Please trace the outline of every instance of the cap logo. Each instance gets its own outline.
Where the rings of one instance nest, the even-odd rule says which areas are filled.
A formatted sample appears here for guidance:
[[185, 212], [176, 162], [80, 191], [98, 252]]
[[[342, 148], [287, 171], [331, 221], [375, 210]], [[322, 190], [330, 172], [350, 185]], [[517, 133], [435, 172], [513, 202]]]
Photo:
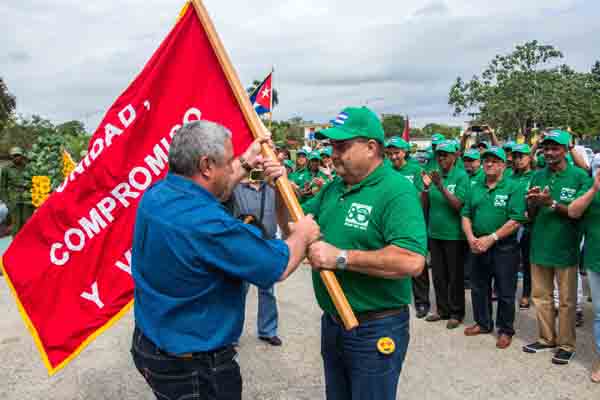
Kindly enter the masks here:
[[334, 121], [333, 119], [333, 124], [336, 125], [344, 125], [346, 121], [349, 117], [345, 112], [341, 112], [341, 114], [340, 112]]
[[557, 137], [561, 135], [557, 132], [550, 132], [545, 134], [546, 137]]

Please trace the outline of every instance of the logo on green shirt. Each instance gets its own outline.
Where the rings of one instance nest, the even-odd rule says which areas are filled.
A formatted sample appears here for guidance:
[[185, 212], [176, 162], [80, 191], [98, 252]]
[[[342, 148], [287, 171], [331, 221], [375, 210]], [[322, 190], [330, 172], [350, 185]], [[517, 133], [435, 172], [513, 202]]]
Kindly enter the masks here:
[[456, 186], [456, 184], [450, 184], [447, 186], [447, 190], [452, 194], [456, 193], [455, 192]]
[[494, 205], [496, 207], [502, 207], [502, 208], [506, 207], [507, 201], [509, 197], [508, 195], [496, 195]]
[[575, 189], [569, 188], [563, 188], [561, 189], [560, 200], [563, 201], [572, 201], [575, 199], [576, 191]]
[[369, 218], [373, 207], [357, 203], [353, 203], [350, 208], [347, 214], [345, 221], [345, 226], [356, 228], [362, 230], [366, 230], [368, 226], [369, 222]]

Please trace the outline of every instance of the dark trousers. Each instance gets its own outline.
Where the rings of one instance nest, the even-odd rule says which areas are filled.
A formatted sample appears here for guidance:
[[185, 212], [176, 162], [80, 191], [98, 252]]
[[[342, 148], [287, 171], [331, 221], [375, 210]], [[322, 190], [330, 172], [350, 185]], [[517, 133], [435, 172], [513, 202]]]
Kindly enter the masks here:
[[498, 299], [496, 321], [499, 334], [514, 335], [515, 303], [515, 298], [517, 282], [517, 274], [519, 259], [519, 250], [515, 236], [499, 242], [484, 253], [474, 255], [475, 261], [473, 268], [471, 281], [472, 285], [471, 294], [475, 321], [482, 329], [490, 331], [494, 329], [494, 322], [492, 318], [491, 284], [494, 277], [496, 294]]
[[[357, 328], [348, 331], [328, 314], [323, 315], [321, 321], [321, 352], [324, 364], [326, 395], [327, 400], [396, 400], [397, 385], [409, 343], [409, 311], [399, 314], [376, 320], [361, 323]], [[383, 338], [391, 338], [396, 346], [390, 354], [386, 354], [378, 350], [378, 341]]]
[[424, 306], [430, 309], [430, 301], [429, 297], [430, 287], [429, 270], [429, 266], [426, 264], [422, 272], [419, 276], [412, 278], [412, 284], [415, 306]]
[[242, 380], [239, 366], [236, 360], [236, 352], [232, 345], [214, 352], [200, 353], [192, 353], [190, 358], [184, 358], [170, 355], [157, 348], [137, 327], [134, 332], [131, 352], [137, 369], [142, 374], [153, 391], [157, 399], [162, 400], [192, 399], [211, 400], [241, 400], [242, 386]]
[[467, 247], [466, 241], [461, 240], [460, 241], [429, 239], [431, 258], [431, 263], [434, 287], [436, 296], [437, 312], [443, 318], [451, 318], [463, 321], [465, 314], [464, 264]]
[[530, 233], [527, 227], [523, 232], [521, 239], [519, 243], [521, 258], [522, 269], [523, 273], [523, 284], [522, 297], [530, 298], [531, 296], [532, 285], [531, 278], [531, 268], [529, 256], [530, 252]]

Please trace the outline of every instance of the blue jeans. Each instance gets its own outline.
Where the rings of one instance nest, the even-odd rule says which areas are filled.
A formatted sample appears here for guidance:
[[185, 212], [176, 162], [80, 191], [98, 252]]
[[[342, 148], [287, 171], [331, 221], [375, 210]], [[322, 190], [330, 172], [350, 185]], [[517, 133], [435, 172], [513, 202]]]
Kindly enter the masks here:
[[236, 360], [237, 353], [232, 345], [214, 352], [202, 353], [192, 353], [190, 358], [177, 357], [164, 352], [156, 347], [139, 329], [135, 327], [131, 351], [135, 365], [147, 382], [158, 400], [176, 400], [185, 399], [214, 400], [242, 400], [242, 380], [239, 366]]
[[591, 291], [592, 297], [594, 318], [593, 329], [597, 354], [600, 355], [600, 273], [588, 270], [588, 279]]
[[[267, 289], [263, 289], [257, 286], [258, 292], [258, 304], [257, 327], [257, 332], [259, 337], [272, 337], [277, 336], [278, 320], [278, 312], [275, 294], [273, 285]], [[249, 283], [245, 283], [245, 288], [246, 294], [249, 289]]]
[[517, 285], [517, 274], [519, 259], [519, 249], [515, 238], [511, 237], [494, 244], [486, 253], [474, 255], [475, 261], [473, 268], [471, 280], [472, 289], [471, 293], [474, 317], [475, 322], [483, 329], [490, 331], [494, 329], [494, 322], [492, 318], [492, 303], [491, 299], [492, 285], [492, 278], [494, 278], [494, 284], [498, 300], [496, 323], [499, 334], [514, 335], [515, 303], [515, 297]]
[[[347, 331], [327, 313], [323, 315], [321, 321], [321, 350], [324, 366], [327, 400], [396, 400], [397, 385], [409, 342], [409, 311], [397, 315], [362, 323], [355, 329]], [[377, 342], [381, 337], [390, 337], [395, 343], [395, 351], [388, 355], [382, 354], [378, 351]]]

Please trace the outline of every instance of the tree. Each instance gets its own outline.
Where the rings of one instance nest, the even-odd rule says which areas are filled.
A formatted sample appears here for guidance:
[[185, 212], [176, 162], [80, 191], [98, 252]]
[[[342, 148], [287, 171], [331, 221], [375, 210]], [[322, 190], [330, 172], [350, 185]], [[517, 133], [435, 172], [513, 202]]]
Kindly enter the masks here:
[[538, 125], [543, 123], [543, 117], [552, 113], [546, 96], [551, 88], [553, 80], [557, 78], [556, 74], [560, 73], [559, 69], [546, 69], [551, 64], [564, 56], [558, 49], [548, 45], [541, 45], [535, 40], [521, 45], [517, 45], [514, 51], [507, 55], [497, 55], [489, 64], [480, 76], [475, 75], [468, 83], [459, 76], [450, 89], [449, 98], [449, 104], [454, 106], [454, 114], [458, 115], [473, 109], [478, 109], [481, 121], [498, 128], [499, 133], [504, 135], [517, 131], [525, 133], [528, 127], [533, 124]]
[[443, 134], [447, 138], [457, 138], [460, 134], [462, 127], [445, 125], [446, 124], [429, 123], [423, 127], [422, 131], [423, 135], [427, 137], [431, 137], [435, 133], [439, 133]]
[[5, 126], [0, 139], [0, 154], [8, 154], [9, 149], [14, 146], [18, 146], [28, 150], [32, 147], [32, 143], [36, 141], [39, 136], [46, 134], [50, 132], [54, 132], [55, 128], [51, 122], [36, 115], [34, 115], [29, 119], [21, 117], [14, 118]]
[[81, 121], [73, 120], [61, 124], [56, 127], [57, 132], [64, 138], [65, 144], [65, 148], [71, 155], [75, 161], [79, 160], [83, 151], [87, 150], [91, 136], [85, 131], [84, 125]]
[[404, 116], [399, 114], [384, 114], [382, 117], [382, 123], [386, 139], [387, 138], [393, 136], [402, 136], [403, 131], [405, 123]]
[[[251, 95], [262, 82], [263, 81], [254, 80], [252, 84], [246, 89], [248, 94]], [[274, 109], [279, 103], [278, 98], [278, 91], [274, 88], [273, 87], [272, 94], [272, 105]]]
[[6, 84], [0, 76], [0, 133], [8, 123], [13, 117], [13, 113], [16, 107], [16, 100], [14, 96], [9, 92]]

